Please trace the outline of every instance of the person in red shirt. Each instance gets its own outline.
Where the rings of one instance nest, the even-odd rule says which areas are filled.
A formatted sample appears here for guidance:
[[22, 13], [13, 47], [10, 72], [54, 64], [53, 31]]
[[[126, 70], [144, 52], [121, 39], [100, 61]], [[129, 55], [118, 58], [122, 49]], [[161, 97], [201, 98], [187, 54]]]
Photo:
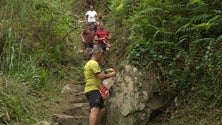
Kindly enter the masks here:
[[102, 27], [104, 26], [103, 23], [99, 23], [98, 28], [95, 34], [95, 41], [99, 42], [98, 43], [99, 48], [100, 47], [105, 51], [109, 51], [111, 47], [111, 46], [108, 40], [112, 39], [111, 38], [110, 32]]

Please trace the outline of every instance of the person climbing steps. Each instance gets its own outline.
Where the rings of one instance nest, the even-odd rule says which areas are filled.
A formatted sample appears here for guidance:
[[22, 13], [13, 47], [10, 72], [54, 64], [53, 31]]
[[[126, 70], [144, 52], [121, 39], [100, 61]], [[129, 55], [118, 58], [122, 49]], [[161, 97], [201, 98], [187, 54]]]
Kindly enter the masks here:
[[92, 23], [90, 23], [87, 29], [83, 30], [80, 34], [80, 36], [81, 40], [84, 45], [85, 48], [84, 53], [85, 59], [88, 60], [90, 59], [90, 53], [93, 48], [96, 44], [94, 40], [94, 33], [95, 35], [94, 28], [94, 24]]

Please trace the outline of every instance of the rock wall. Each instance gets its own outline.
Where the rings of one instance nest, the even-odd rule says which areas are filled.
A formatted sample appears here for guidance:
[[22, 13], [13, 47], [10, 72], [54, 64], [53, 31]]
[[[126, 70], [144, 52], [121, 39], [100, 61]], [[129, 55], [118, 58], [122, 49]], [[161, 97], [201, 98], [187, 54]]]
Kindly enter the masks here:
[[[106, 108], [107, 110], [105, 122], [106, 125], [146, 125], [149, 120], [152, 111], [159, 107], [161, 105], [161, 101], [160, 98], [154, 99], [152, 99], [157, 97], [152, 95], [154, 94], [153, 93], [159, 90], [159, 84], [157, 80], [156, 81], [156, 76], [154, 72], [150, 71], [149, 72], [145, 72], [141, 71], [134, 67], [130, 65], [124, 65], [123, 67], [122, 65], [122, 70], [118, 73], [115, 84], [112, 86], [111, 91], [111, 96], [110, 98], [106, 100]], [[151, 101], [149, 100], [154, 100], [155, 102]]]

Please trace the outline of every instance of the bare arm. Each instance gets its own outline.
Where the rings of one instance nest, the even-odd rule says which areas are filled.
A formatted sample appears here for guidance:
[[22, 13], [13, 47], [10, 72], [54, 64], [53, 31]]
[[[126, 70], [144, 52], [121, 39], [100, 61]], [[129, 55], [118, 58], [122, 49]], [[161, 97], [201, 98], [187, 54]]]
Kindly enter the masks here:
[[84, 20], [87, 21], [88, 21], [87, 17], [88, 19], [88, 14], [86, 13], [84, 17]]
[[95, 16], [96, 20], [99, 20], [97, 13]]
[[99, 19], [98, 16], [97, 12], [95, 10], [95, 19], [98, 20]]
[[95, 34], [95, 39], [96, 41], [100, 40], [104, 40], [106, 38], [102, 37], [104, 38], [98, 38]]
[[85, 40], [83, 36], [83, 32], [81, 32], [80, 35], [81, 40], [84, 44], [85, 42]]
[[114, 71], [108, 74], [104, 74], [106, 73], [102, 72], [96, 75], [98, 78], [102, 80], [107, 79], [107, 78], [116, 76], [116, 72]]
[[104, 37], [109, 40], [112, 38], [110, 34], [108, 34], [108, 36]]

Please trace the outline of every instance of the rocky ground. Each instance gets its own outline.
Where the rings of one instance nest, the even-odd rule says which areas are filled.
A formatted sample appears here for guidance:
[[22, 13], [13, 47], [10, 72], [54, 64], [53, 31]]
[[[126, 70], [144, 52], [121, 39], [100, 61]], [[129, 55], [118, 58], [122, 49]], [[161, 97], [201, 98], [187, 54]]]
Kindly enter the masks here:
[[89, 107], [88, 102], [83, 92], [84, 85], [76, 84], [67, 84], [62, 88], [61, 93], [62, 94], [61, 97], [57, 103], [53, 106], [50, 107], [55, 109], [51, 109], [49, 110], [54, 110], [52, 120], [52, 122], [50, 122], [42, 121], [34, 125], [88, 125]]

